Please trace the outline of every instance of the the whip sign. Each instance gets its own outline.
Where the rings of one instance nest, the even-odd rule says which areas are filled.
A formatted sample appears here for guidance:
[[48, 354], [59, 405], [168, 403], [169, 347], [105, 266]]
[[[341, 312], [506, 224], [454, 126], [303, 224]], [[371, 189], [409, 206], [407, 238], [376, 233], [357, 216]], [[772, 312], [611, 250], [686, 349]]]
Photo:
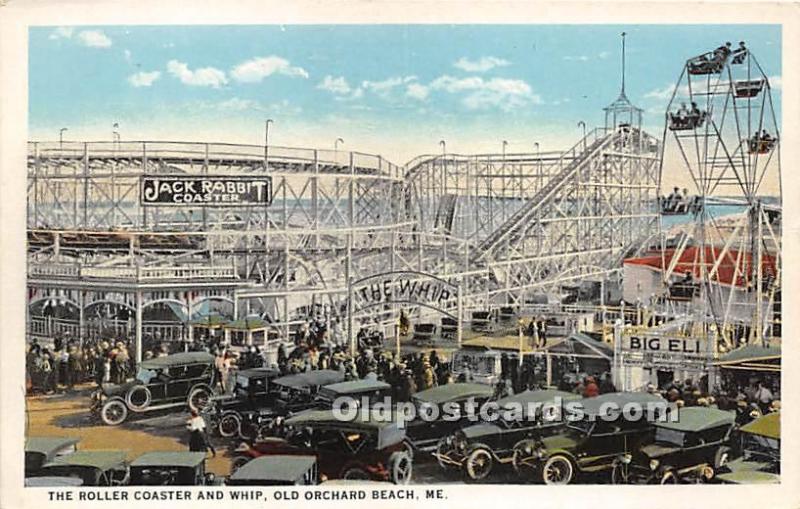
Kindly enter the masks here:
[[272, 200], [272, 184], [271, 177], [217, 176], [198, 177], [192, 176], [143, 176], [141, 182], [141, 192], [140, 197], [142, 205], [163, 206], [236, 206], [269, 205]]

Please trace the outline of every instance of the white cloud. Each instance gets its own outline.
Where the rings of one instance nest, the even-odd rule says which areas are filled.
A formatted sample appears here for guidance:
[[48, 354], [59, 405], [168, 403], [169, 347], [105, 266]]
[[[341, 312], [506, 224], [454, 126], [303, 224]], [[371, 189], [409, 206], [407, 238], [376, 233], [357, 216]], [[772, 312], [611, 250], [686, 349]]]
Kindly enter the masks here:
[[64, 38], [68, 39], [71, 38], [74, 32], [74, 27], [58, 27], [49, 35], [49, 39], [54, 40]]
[[112, 40], [100, 30], [85, 30], [78, 33], [78, 38], [80, 39], [81, 43], [88, 47], [106, 48], [112, 46]]
[[228, 81], [224, 72], [218, 69], [211, 67], [199, 68], [195, 70], [190, 70], [187, 64], [174, 60], [170, 60], [167, 64], [167, 68], [168, 72], [180, 80], [184, 84], [192, 86], [209, 86], [213, 88], [218, 88], [223, 85], [227, 84]]
[[340, 76], [335, 78], [327, 74], [317, 86], [318, 89], [325, 90], [338, 95], [346, 95], [353, 90], [345, 78]]
[[158, 71], [153, 71], [149, 72], [141, 71], [143, 72], [138, 72], [128, 77], [128, 82], [134, 87], [150, 87], [154, 82], [160, 78], [161, 73]]
[[610, 56], [610, 52], [606, 51], [603, 51], [599, 53], [598, 56], [600, 59], [605, 59], [609, 57]]
[[261, 82], [264, 78], [274, 74], [280, 74], [293, 77], [309, 78], [309, 73], [302, 68], [290, 65], [289, 61], [283, 58], [272, 55], [272, 56], [256, 58], [243, 62], [232, 69], [231, 75], [236, 81], [248, 83]]
[[484, 72], [492, 69], [496, 67], [509, 66], [510, 62], [503, 59], [491, 56], [486, 56], [476, 60], [470, 60], [464, 56], [453, 64], [453, 66], [468, 72]]
[[217, 104], [217, 108], [223, 110], [242, 111], [248, 109], [259, 109], [260, 107], [258, 102], [253, 100], [245, 99], [235, 97], [230, 99], [223, 101]]
[[429, 84], [430, 90], [440, 90], [452, 94], [467, 92], [466, 96], [462, 99], [462, 103], [469, 109], [487, 109], [491, 107], [498, 107], [506, 112], [515, 108], [535, 104], [541, 104], [541, 97], [533, 92], [529, 84], [521, 80], [516, 79], [494, 78], [486, 80], [480, 77], [455, 78], [444, 74]]
[[423, 100], [427, 98], [429, 94], [429, 87], [426, 86], [419, 83], [410, 83], [407, 87], [406, 91], [406, 95], [414, 99]]
[[585, 62], [591, 59], [588, 56], [584, 55], [579, 55], [577, 56], [564, 56], [563, 59], [567, 61], [578, 61]]
[[392, 77], [379, 81], [363, 81], [361, 84], [361, 88], [379, 95], [385, 97], [396, 87], [413, 82], [418, 79], [416, 76], [406, 76], [404, 77]]
[[131, 61], [132, 55], [130, 50], [126, 49], [124, 51], [124, 57], [126, 61], [126, 62], [130, 63]]
[[675, 89], [675, 85], [669, 85], [669, 84], [661, 88], [654, 89], [644, 94], [644, 98], [648, 98], [662, 100], [669, 100], [672, 96]]
[[781, 90], [782, 88], [782, 79], [781, 75], [775, 75], [767, 78], [771, 89], [776, 90]]

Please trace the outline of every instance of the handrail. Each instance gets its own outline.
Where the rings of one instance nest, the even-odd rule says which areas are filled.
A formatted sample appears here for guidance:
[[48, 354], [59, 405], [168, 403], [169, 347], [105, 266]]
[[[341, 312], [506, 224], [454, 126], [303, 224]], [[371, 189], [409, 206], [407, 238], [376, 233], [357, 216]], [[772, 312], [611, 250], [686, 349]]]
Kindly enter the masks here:
[[[562, 155], [558, 162], [561, 172], [551, 177], [547, 184], [538, 191], [528, 202], [533, 203], [535, 208], [546, 202], [556, 188], [563, 182], [562, 173], [566, 171], [573, 171], [581, 166], [593, 154], [604, 145], [605, 141], [609, 139], [605, 135], [598, 137], [599, 132], [611, 131], [605, 128], [595, 128]], [[479, 246], [477, 260], [490, 251], [509, 234], [514, 231], [522, 219], [531, 213], [531, 207], [523, 206], [483, 241]], [[573, 154], [568, 165], [562, 166], [567, 154]], [[588, 144], [589, 138], [594, 138], [592, 144]], [[576, 148], [583, 146], [580, 152], [576, 152]]]
[[349, 167], [352, 159], [355, 168], [375, 171], [379, 173], [396, 177], [400, 175], [402, 168], [379, 155], [369, 154], [363, 152], [278, 146], [270, 146], [242, 144], [169, 141], [127, 141], [123, 142], [109, 141], [28, 141], [28, 158], [39, 159], [43, 157], [83, 159], [89, 157], [141, 158], [145, 160], [153, 160], [177, 158], [214, 161], [237, 158], [261, 162], [267, 160], [277, 162], [301, 162], [309, 164], [335, 165], [344, 168]]
[[129, 266], [104, 267], [100, 266], [81, 266], [77, 264], [42, 263], [28, 263], [28, 274], [32, 276], [42, 276], [97, 279], [132, 280], [144, 282], [148, 281], [169, 279], [178, 280], [239, 279], [235, 264], [206, 266], [204, 265], [170, 266], [165, 267]]

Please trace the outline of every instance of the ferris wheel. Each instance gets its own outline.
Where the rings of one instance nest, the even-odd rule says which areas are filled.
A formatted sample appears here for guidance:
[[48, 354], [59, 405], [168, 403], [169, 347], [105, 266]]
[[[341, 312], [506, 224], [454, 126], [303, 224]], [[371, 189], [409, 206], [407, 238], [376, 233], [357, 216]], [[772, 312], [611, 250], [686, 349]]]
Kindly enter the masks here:
[[[763, 342], [781, 332], [774, 322], [780, 314], [780, 223], [781, 208], [779, 123], [775, 111], [769, 78], [745, 42], [735, 48], [728, 42], [714, 50], [687, 60], [670, 99], [665, 116], [664, 155], [671, 154], [686, 171], [696, 196], [689, 199], [687, 188], [682, 196], [677, 188], [661, 202], [662, 214], [693, 212], [696, 218], [690, 242], [688, 234], [674, 249], [670, 262], [665, 263], [664, 282], [670, 286], [670, 297], [696, 304], [694, 311], [703, 313], [703, 322], [714, 323], [723, 349], [746, 343]], [[720, 220], [718, 210], [737, 210], [740, 214]], [[676, 275], [684, 278], [676, 285]], [[665, 170], [663, 158], [661, 172]]]

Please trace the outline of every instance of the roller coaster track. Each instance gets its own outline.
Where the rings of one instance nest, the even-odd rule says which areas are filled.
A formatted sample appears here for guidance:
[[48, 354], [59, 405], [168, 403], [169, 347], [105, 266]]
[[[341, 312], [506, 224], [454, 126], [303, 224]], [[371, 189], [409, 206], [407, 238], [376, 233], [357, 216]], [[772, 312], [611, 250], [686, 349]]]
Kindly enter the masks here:
[[[599, 156], [620, 137], [620, 130], [601, 136], [589, 145], [587, 139], [597, 134], [594, 130], [570, 149], [564, 153], [556, 164], [563, 165], [563, 169], [557, 174], [542, 188], [522, 207], [504, 223], [479, 244], [474, 261], [480, 261], [484, 260], [500, 249], [505, 244], [511, 243], [522, 237], [531, 226], [539, 211], [552, 202], [559, 199], [561, 188], [587, 164], [594, 158]], [[582, 151], [578, 151], [582, 146], [587, 146]]]

